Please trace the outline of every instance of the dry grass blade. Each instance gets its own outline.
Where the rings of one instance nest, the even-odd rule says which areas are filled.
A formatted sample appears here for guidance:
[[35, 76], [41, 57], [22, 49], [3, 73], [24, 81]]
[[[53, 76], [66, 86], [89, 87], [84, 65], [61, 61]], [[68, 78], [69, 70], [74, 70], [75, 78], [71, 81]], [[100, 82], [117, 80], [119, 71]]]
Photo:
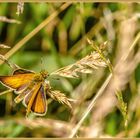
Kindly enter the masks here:
[[72, 109], [72, 107], [69, 101], [69, 99], [65, 96], [66, 95], [60, 92], [61, 91], [56, 90], [52, 91], [54, 90], [48, 90], [47, 93], [51, 98], [59, 102], [60, 103], [65, 104], [68, 108]]
[[102, 58], [101, 54], [103, 53], [101, 52], [93, 51], [91, 54], [86, 56], [80, 60], [73, 64], [65, 67], [61, 68], [58, 70], [50, 74], [53, 75], [57, 75], [71, 78], [75, 78], [79, 77], [79, 73], [83, 73], [85, 74], [92, 73], [94, 69], [97, 69], [101, 67], [106, 67], [107, 65], [107, 64], [106, 60]]
[[12, 47], [2, 44], [0, 44], [0, 48], [4, 49], [8, 49]]
[[21, 24], [21, 22], [17, 20], [13, 19], [10, 19], [4, 16], [0, 16], [0, 21], [3, 22], [12, 23]]

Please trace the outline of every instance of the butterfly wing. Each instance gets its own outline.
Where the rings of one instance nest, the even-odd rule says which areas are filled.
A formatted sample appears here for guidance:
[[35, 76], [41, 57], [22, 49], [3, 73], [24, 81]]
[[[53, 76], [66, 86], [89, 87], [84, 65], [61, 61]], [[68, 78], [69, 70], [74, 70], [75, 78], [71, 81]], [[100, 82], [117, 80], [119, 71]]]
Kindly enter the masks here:
[[33, 91], [31, 92], [25, 97], [23, 102], [26, 107], [27, 105], [27, 116], [30, 111], [31, 111], [35, 113], [37, 115], [41, 116], [45, 115], [47, 111], [46, 98], [43, 85], [40, 83], [39, 84], [35, 86]]
[[31, 110], [37, 115], [38, 115], [42, 116], [46, 114], [47, 110], [47, 105], [46, 100], [47, 102], [46, 97], [43, 86], [42, 85], [36, 96], [32, 105]]
[[33, 71], [20, 68], [18, 69], [16, 69], [13, 73], [13, 75], [20, 74], [24, 74], [27, 73], [25, 74], [30, 73], [36, 73], [34, 72]]
[[13, 100], [17, 103], [18, 103], [25, 98], [25, 96], [33, 91], [33, 89], [28, 88], [28, 85], [26, 88], [22, 90], [22, 92]]
[[0, 76], [0, 82], [9, 88], [17, 90], [17, 91], [22, 90], [23, 90], [34, 77], [36, 75], [33, 73], [26, 73], [24, 74], [17, 74], [10, 76]]
[[0, 82], [6, 86], [12, 89], [16, 89], [18, 92], [18, 90], [22, 90], [26, 87], [27, 83], [28, 83], [34, 78], [35, 74], [33, 71], [31, 71], [24, 69], [18, 68], [20, 69], [17, 69], [14, 71], [12, 76], [0, 76]]

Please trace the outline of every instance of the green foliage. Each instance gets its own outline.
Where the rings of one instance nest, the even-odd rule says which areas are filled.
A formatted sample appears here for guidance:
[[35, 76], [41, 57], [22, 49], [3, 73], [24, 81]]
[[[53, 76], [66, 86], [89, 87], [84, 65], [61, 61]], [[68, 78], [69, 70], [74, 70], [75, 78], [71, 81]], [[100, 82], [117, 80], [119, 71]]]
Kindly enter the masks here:
[[[137, 17], [130, 27], [134, 26], [135, 30], [124, 34], [120, 30], [123, 21], [132, 20], [135, 15], [140, 12], [140, 3], [73, 3], [63, 10], [43, 28], [21, 46], [17, 50], [8, 60], [13, 63], [19, 65], [20, 67], [38, 72], [43, 69], [45, 69], [50, 73], [60, 68], [74, 63], [95, 51], [99, 53], [102, 61], [109, 67], [110, 71], [106, 68], [95, 69], [92, 74], [81, 74], [79, 78], [75, 79], [63, 78], [62, 77], [49, 79], [53, 89], [62, 91], [67, 97], [75, 99], [72, 101], [73, 112], [69, 111], [66, 106], [60, 104], [47, 97], [48, 111], [45, 117], [34, 117], [29, 119], [25, 118], [26, 108], [21, 104], [15, 104], [14, 99], [16, 95], [12, 92], [0, 96], [0, 106], [1, 110], [0, 117], [0, 137], [65, 137], [67, 133], [70, 133], [71, 125], [76, 124], [81, 118], [81, 114], [84, 114], [86, 109], [104, 82], [109, 73], [114, 74], [113, 68], [116, 63], [120, 62], [121, 52], [124, 55], [129, 48], [139, 30], [140, 22]], [[121, 82], [119, 83], [123, 88], [125, 93], [123, 95], [131, 98], [126, 103], [123, 98], [121, 91], [121, 89], [115, 94], [112, 89], [116, 89], [116, 83], [110, 82], [103, 94], [96, 102], [95, 106], [90, 113], [79, 130], [77, 136], [92, 136], [92, 131], [86, 131], [93, 129], [93, 132], [100, 132], [95, 135], [100, 137], [113, 136], [126, 136], [124, 133], [125, 129], [123, 125], [127, 126], [128, 124], [128, 137], [139, 136], [140, 128], [137, 126], [140, 122], [139, 105], [134, 105], [138, 102], [140, 90], [140, 65], [135, 62], [132, 66], [128, 64], [128, 69], [120, 67], [121, 71], [115, 71], [117, 74], [122, 76]], [[17, 7], [17, 3], [0, 3], [0, 15], [8, 18], [9, 19], [14, 19], [21, 22], [21, 24], [4, 22], [0, 20], [0, 44], [4, 44], [11, 47], [11, 49], [4, 49], [0, 48], [0, 54], [6, 55], [9, 50], [15, 49], [15, 45], [25, 37], [47, 18], [51, 17], [55, 11], [59, 12], [59, 8], [63, 4], [59, 3], [25, 3], [23, 13], [18, 16], [16, 13]], [[5, 63], [0, 66], [0, 75], [9, 75], [13, 72]], [[98, 47], [106, 41], [109, 42], [106, 49], [103, 50]], [[116, 102], [112, 99], [112, 95], [117, 97], [117, 101], [119, 104], [119, 109], [121, 113], [118, 113]], [[1, 85], [0, 86], [0, 91], [2, 92], [8, 89]], [[119, 44], [124, 44], [128, 42], [125, 52], [123, 49], [124, 46]], [[87, 42], [87, 38], [94, 41], [92, 45]], [[138, 48], [133, 56], [139, 52], [139, 43], [136, 44]], [[123, 78], [123, 76], [130, 76], [133, 75], [133, 78]], [[125, 30], [128, 30], [128, 21], [125, 25]], [[114, 35], [114, 40], [111, 40], [109, 37]], [[100, 124], [99, 128], [96, 128], [96, 123]], [[128, 60], [138, 60], [133, 57]], [[129, 129], [132, 125], [133, 130]], [[133, 68], [132, 72], [128, 71]]]

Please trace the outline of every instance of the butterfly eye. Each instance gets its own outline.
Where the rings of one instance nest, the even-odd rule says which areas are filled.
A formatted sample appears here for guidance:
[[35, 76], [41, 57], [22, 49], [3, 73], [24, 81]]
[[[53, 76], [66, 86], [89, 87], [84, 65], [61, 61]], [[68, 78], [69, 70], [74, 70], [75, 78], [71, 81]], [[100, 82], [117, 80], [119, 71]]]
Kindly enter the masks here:
[[44, 76], [42, 77], [46, 79], [48, 76], [48, 72], [46, 71], [41, 71], [41, 75]]

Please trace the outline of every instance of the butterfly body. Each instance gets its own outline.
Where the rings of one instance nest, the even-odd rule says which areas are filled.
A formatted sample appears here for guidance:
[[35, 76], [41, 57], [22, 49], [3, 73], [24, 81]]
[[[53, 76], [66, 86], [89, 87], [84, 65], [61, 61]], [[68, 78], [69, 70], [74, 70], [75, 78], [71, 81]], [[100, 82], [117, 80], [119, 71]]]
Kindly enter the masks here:
[[27, 107], [27, 111], [26, 115], [27, 115], [31, 112], [32, 112], [37, 115], [42, 116], [43, 116], [46, 114], [47, 110], [47, 105], [46, 94], [53, 99], [59, 102], [60, 103], [65, 104], [68, 108], [72, 109], [72, 107], [67, 98], [64, 94], [56, 90], [53, 91], [50, 86], [49, 81], [47, 79], [49, 75], [47, 71], [43, 70], [41, 72], [37, 73], [34, 73], [36, 72], [28, 70], [19, 68], [15, 70], [12, 75], [8, 76], [0, 76], [0, 82], [5, 86], [13, 90], [18, 96], [13, 100], [17, 103], [20, 103], [18, 102], [23, 101], [24, 106]]

